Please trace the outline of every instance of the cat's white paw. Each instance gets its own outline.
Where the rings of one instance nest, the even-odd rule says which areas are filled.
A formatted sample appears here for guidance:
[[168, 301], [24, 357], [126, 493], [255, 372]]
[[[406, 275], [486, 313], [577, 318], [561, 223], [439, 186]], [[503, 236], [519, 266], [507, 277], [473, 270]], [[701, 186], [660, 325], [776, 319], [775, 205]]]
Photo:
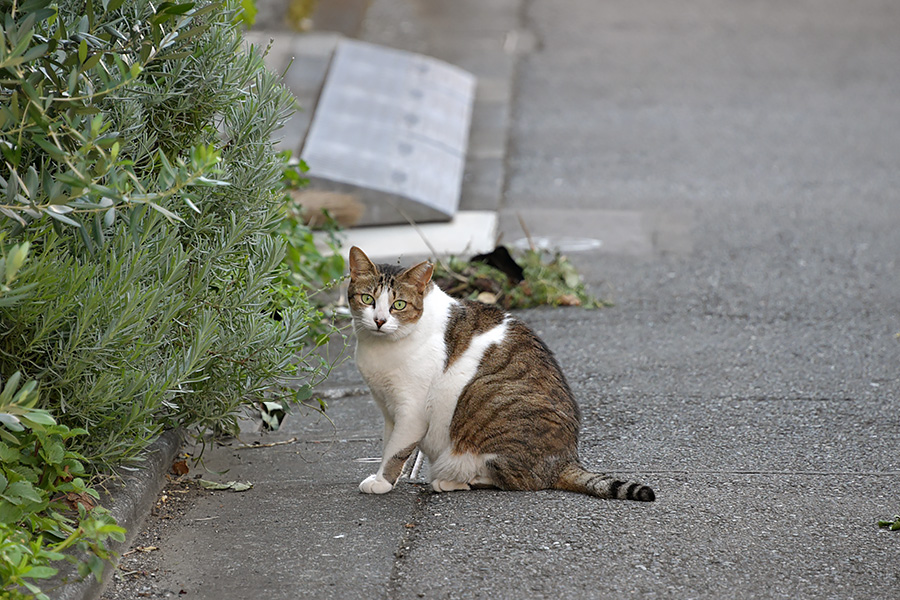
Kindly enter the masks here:
[[435, 492], [464, 491], [472, 489], [471, 488], [468, 483], [446, 480], [437, 479], [431, 482], [432, 487]]
[[392, 490], [393, 485], [383, 478], [379, 478], [376, 474], [372, 474], [362, 481], [359, 486], [359, 490], [363, 493], [372, 494], [384, 494]]

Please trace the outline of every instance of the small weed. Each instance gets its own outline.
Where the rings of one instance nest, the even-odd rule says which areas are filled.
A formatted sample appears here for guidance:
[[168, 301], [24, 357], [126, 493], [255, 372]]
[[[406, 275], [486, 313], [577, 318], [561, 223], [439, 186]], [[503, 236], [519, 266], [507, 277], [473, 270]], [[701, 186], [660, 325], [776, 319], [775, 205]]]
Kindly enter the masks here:
[[886, 528], [892, 531], [896, 531], [900, 530], [900, 515], [894, 515], [893, 520], [884, 520], [878, 521], [878, 526], [881, 528]]
[[[307, 223], [308, 211], [300, 202], [290, 196], [289, 192], [305, 187], [309, 181], [304, 174], [309, 170], [304, 161], [292, 164], [290, 152], [280, 154], [283, 164], [282, 185], [285, 192], [282, 210], [282, 218], [276, 233], [285, 244], [285, 253], [279, 278], [274, 285], [274, 310], [277, 319], [282, 309], [307, 303], [321, 312], [328, 302], [323, 299], [344, 277], [344, 260], [340, 252], [340, 225], [325, 211], [315, 217], [320, 224], [315, 227]], [[336, 330], [330, 322], [320, 319], [318, 323], [313, 323], [309, 326], [317, 339], [335, 334]], [[327, 232], [329, 250], [323, 253], [316, 244], [314, 229]]]

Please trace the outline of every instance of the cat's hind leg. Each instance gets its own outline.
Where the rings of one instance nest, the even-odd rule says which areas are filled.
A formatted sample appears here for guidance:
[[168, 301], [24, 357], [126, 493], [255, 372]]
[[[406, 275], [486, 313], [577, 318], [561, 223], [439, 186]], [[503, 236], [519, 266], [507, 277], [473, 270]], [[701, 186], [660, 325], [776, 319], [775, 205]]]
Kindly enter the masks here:
[[431, 484], [434, 491], [439, 492], [467, 490], [475, 488], [484, 488], [497, 487], [488, 473], [485, 464], [489, 456], [466, 453], [457, 454], [452, 452], [446, 452], [431, 466]]
[[471, 489], [470, 485], [468, 483], [456, 481], [440, 479], [436, 479], [431, 482], [432, 489], [436, 492], [467, 491]]
[[497, 488], [496, 484], [490, 477], [478, 475], [474, 477], [467, 482], [463, 482], [438, 479], [431, 482], [432, 487], [435, 492], [460, 491], [467, 491], [473, 489], [480, 489]]
[[486, 475], [478, 475], [469, 481], [468, 483], [472, 489], [482, 489], [497, 488], [496, 484], [492, 478]]

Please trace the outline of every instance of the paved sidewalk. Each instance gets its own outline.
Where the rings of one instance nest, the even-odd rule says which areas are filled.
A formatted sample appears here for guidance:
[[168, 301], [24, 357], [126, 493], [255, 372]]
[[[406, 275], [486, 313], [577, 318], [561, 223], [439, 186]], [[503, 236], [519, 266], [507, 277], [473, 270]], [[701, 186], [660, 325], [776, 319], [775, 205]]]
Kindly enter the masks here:
[[583, 408], [582, 456], [590, 467], [637, 476], [658, 491], [653, 504], [601, 501], [563, 492], [511, 493], [488, 491], [434, 495], [411, 481], [383, 497], [358, 494], [356, 486], [373, 468], [380, 449], [381, 417], [349, 361], [323, 387], [330, 420], [294, 416], [275, 435], [246, 434], [243, 442], [286, 443], [263, 448], [207, 448], [208, 479], [252, 481], [252, 491], [199, 493], [153, 542], [154, 567], [141, 580], [144, 597], [238, 599], [353, 598], [896, 598], [900, 593], [900, 535], [877, 528], [876, 521], [900, 513], [900, 339], [900, 168], [900, 69], [900, 5], [890, 0], [755, 2], [641, 0], [637, 2], [487, 0], [372, 0], [357, 30], [363, 39], [433, 54], [474, 71], [485, 81], [472, 138], [483, 142], [469, 162], [464, 204], [498, 211], [506, 242], [521, 238], [520, 214], [534, 236], [576, 247], [575, 240], [599, 242], [571, 255], [593, 289], [618, 304], [600, 311], [538, 310], [521, 313], [555, 351]]

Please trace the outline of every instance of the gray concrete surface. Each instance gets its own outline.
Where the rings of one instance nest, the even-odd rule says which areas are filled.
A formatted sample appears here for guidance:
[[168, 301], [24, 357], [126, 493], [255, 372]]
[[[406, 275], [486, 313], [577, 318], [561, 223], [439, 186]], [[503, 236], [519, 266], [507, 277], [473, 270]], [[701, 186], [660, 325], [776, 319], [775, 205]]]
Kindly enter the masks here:
[[380, 498], [358, 494], [356, 484], [374, 468], [381, 428], [377, 409], [348, 362], [325, 385], [332, 423], [296, 415], [275, 435], [246, 434], [244, 442], [300, 441], [262, 449], [217, 448], [208, 454], [208, 467], [255, 484], [249, 493], [207, 493], [160, 541], [156, 597], [231, 598], [895, 598], [900, 596], [900, 537], [875, 523], [900, 511], [900, 381], [900, 287], [897, 276], [900, 253], [900, 35], [900, 5], [891, 0], [689, 1], [502, 0], [478, 1], [372, 0], [359, 31], [364, 39], [430, 53], [473, 71], [484, 48], [480, 78], [493, 69], [497, 121], [477, 116], [475, 127], [495, 128], [495, 155], [469, 164], [470, 179], [495, 182], [476, 187], [498, 207], [506, 241], [520, 238], [519, 212], [535, 236], [599, 238], [599, 248], [571, 255], [594, 290], [617, 303], [600, 311], [538, 310], [521, 313], [554, 349], [584, 409], [582, 455], [590, 467], [639, 476], [658, 491], [655, 504], [600, 501], [561, 492], [429, 494], [413, 481]]

